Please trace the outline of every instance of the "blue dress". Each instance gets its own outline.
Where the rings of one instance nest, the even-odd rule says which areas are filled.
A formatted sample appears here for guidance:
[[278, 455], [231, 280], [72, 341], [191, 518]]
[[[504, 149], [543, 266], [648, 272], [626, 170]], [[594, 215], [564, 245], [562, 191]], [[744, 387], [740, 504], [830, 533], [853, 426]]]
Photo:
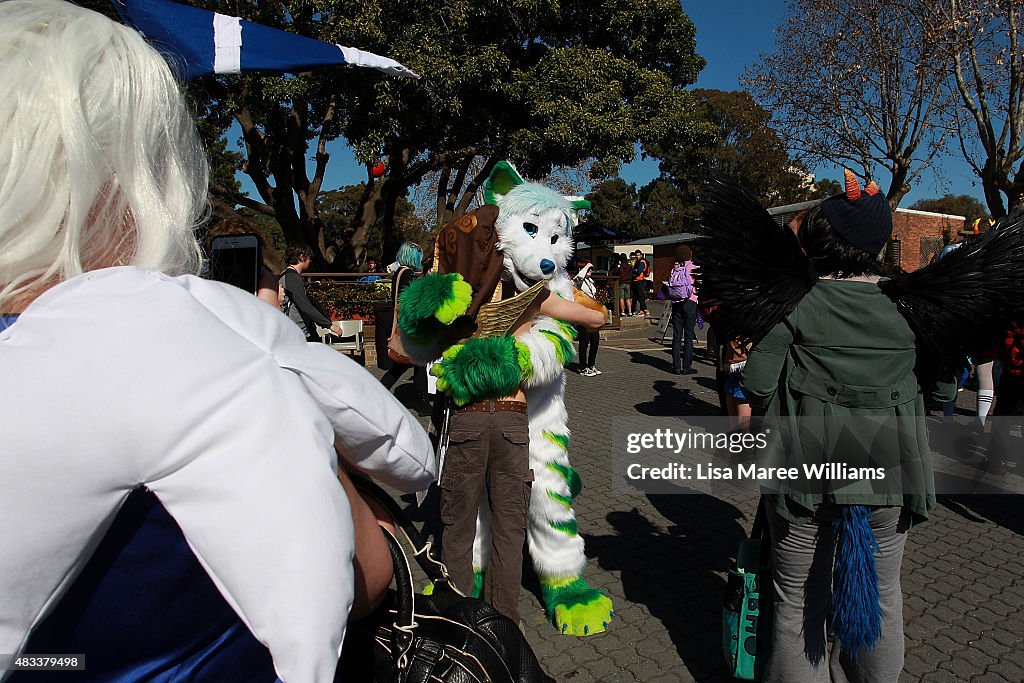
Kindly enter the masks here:
[[85, 654], [85, 671], [13, 673], [10, 682], [51, 681], [62, 683], [148, 681], [166, 683], [181, 681], [240, 682], [273, 682], [277, 680], [269, 651], [250, 632], [221, 595], [188, 546], [180, 528], [151, 492], [141, 487], [131, 493], [91, 559], [52, 613], [33, 631], [24, 654]]

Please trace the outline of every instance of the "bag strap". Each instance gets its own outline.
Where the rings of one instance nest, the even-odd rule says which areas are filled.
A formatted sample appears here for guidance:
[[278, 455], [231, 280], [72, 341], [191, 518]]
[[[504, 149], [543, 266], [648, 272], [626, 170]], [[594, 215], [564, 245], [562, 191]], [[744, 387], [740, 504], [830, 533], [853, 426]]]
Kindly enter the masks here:
[[751, 539], [766, 539], [769, 535], [769, 527], [767, 519], [767, 503], [764, 495], [759, 497], [758, 506], [752, 526], [750, 536]]
[[[394, 500], [390, 495], [374, 482], [355, 473], [350, 472], [351, 478], [357, 489], [371, 496], [386, 509], [412, 549], [417, 562], [430, 581], [445, 581], [455, 590], [454, 584], [451, 580], [446, 566], [432, 557], [431, 552], [432, 543], [425, 540], [401, 507]], [[398, 571], [396, 566], [396, 576]]]
[[408, 560], [397, 539], [385, 527], [380, 528], [384, 535], [392, 558], [396, 588], [396, 614], [391, 635], [392, 644], [391, 655], [397, 671], [404, 670], [408, 664], [408, 653], [414, 642], [414, 630], [417, 626], [414, 620], [415, 608], [415, 594], [411, 569]]
[[395, 273], [393, 283], [393, 303], [396, 310], [398, 306], [399, 286], [403, 271], [410, 270], [408, 266], [401, 266]]
[[393, 283], [393, 310], [392, 308], [393, 321], [391, 333], [391, 337], [395, 335], [397, 331], [398, 315], [398, 308], [399, 286], [403, 269], [404, 270], [409, 270], [409, 268], [405, 266], [401, 266], [395, 273]]

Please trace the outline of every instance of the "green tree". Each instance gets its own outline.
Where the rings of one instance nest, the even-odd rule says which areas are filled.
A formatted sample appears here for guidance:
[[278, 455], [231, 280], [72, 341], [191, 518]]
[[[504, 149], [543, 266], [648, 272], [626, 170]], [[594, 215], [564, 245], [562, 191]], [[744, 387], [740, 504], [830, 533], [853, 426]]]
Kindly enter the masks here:
[[[360, 203], [365, 192], [365, 182], [336, 189], [321, 192], [317, 203], [318, 215], [323, 223], [326, 241], [336, 244], [344, 244], [349, 243], [353, 220], [360, 208]], [[428, 250], [433, 236], [416, 215], [414, 205], [404, 198], [399, 198], [396, 206], [395, 229], [400, 241], [415, 241]], [[383, 262], [390, 262], [395, 255], [395, 250], [385, 250], [383, 242], [383, 220], [379, 219], [369, 230], [366, 244], [367, 256], [372, 256]], [[354, 262], [353, 258], [342, 262]]]
[[639, 229], [634, 238], [651, 237], [689, 231], [699, 216], [699, 207], [695, 202], [670, 181], [664, 178], [656, 178], [639, 190], [641, 212]]
[[639, 236], [640, 228], [639, 202], [636, 186], [625, 182], [622, 178], [617, 177], [596, 184], [585, 198], [591, 202], [590, 214], [595, 221], [620, 232], [623, 238], [632, 239]]
[[[316, 247], [321, 265], [361, 256], [370, 240], [370, 227], [383, 220], [385, 251], [399, 240], [394, 229], [398, 199], [429, 174], [437, 173], [438, 224], [469, 209], [476, 191], [499, 159], [511, 159], [528, 177], [542, 177], [554, 166], [571, 166], [593, 158], [593, 177], [606, 177], [635, 155], [636, 144], [648, 145], [671, 134], [686, 135], [692, 124], [687, 87], [705, 63], [695, 52], [695, 30], [676, 0], [590, 2], [541, 0], [511, 3], [458, 0], [442, 4], [420, 0], [339, 0], [260, 2], [253, 0], [192, 0], [193, 4], [329, 41], [393, 56], [424, 76], [422, 82], [399, 79], [361, 69], [337, 69], [292, 77], [240, 76], [206, 78], [203, 116], [220, 121], [226, 112], [242, 127], [246, 158], [241, 168], [252, 179], [259, 197], [245, 199], [224, 186], [213, 186], [216, 195], [275, 217], [290, 240], [303, 239]], [[368, 179], [346, 244], [329, 243], [316, 212], [328, 156], [326, 144], [342, 136], [348, 140], [364, 163], [384, 159], [388, 169], [383, 179]]]
[[713, 90], [694, 90], [695, 107], [694, 113], [705, 125], [702, 134], [691, 139], [669, 140], [654, 152], [661, 160], [660, 169], [693, 203], [703, 185], [712, 174], [722, 174], [737, 179], [768, 204], [785, 204], [804, 200], [812, 190], [809, 178], [801, 166], [791, 159], [782, 140], [771, 126], [771, 114], [756, 103], [750, 93]]
[[827, 178], [819, 180], [815, 183], [810, 195], [805, 201], [816, 199], [823, 199], [838, 194], [843, 191], [843, 187], [839, 182]]
[[988, 213], [984, 204], [974, 197], [967, 195], [954, 195], [948, 194], [940, 198], [926, 199], [919, 200], [909, 207], [911, 209], [962, 216], [966, 217], [966, 225], [971, 226], [976, 219], [988, 217]]

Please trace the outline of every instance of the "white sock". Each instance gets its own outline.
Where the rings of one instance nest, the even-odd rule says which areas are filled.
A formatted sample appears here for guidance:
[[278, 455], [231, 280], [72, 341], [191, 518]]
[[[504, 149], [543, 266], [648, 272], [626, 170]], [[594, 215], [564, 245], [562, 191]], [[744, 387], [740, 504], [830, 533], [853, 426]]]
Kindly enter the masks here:
[[976, 403], [978, 420], [983, 427], [985, 424], [986, 418], [992, 406], [994, 398], [994, 390], [979, 389], [977, 393], [977, 399]]

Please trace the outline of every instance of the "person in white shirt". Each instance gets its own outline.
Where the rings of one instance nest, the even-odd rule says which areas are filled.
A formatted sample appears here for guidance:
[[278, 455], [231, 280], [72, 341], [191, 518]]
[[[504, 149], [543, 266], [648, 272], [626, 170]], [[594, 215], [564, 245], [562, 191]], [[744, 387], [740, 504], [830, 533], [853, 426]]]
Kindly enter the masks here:
[[[596, 360], [600, 339], [600, 330], [590, 330], [581, 325], [577, 325], [578, 339], [578, 359], [579, 373], [584, 376], [596, 376], [602, 374], [596, 367]], [[576, 264], [578, 271], [574, 279], [574, 286], [593, 299], [597, 299], [597, 287], [592, 275], [593, 265], [588, 259], [578, 258]]]
[[309, 344], [282, 313], [230, 285], [198, 279], [201, 251], [193, 232], [206, 217], [208, 169], [194, 124], [167, 64], [137, 33], [98, 14], [58, 0], [0, 1], [0, 243], [0, 440], [0, 653], [43, 652], [48, 643], [63, 642], [88, 658], [83, 680], [138, 680], [171, 670], [194, 681], [333, 681], [350, 610], [369, 610], [390, 581], [390, 558], [372, 513], [337, 471], [339, 461], [402, 491], [421, 490], [434, 478], [433, 451], [421, 426], [364, 369], [323, 345]]

